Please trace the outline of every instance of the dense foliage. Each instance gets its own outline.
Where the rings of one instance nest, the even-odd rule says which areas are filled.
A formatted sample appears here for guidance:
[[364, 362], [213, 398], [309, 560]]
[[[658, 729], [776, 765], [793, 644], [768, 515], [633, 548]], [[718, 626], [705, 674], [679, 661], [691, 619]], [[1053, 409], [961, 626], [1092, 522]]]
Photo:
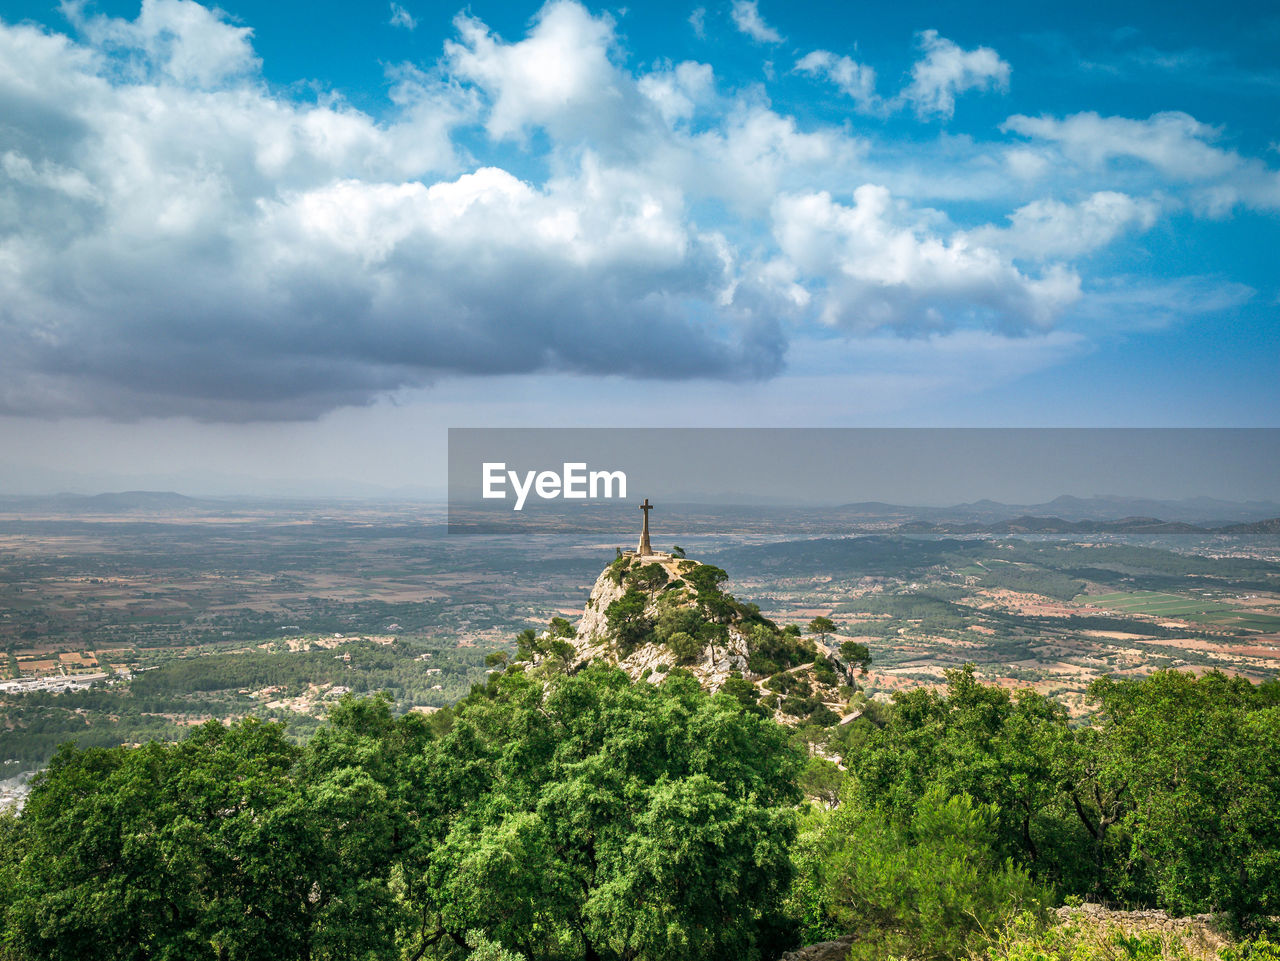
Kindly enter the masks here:
[[495, 679], [450, 713], [392, 717], [388, 701], [344, 699], [305, 747], [290, 745], [279, 726], [250, 719], [230, 726], [208, 723], [179, 744], [152, 743], [137, 749], [62, 749], [42, 776], [20, 820], [1, 822], [0, 907], [4, 920], [4, 951], [12, 958], [333, 959], [465, 956], [475, 945], [498, 957], [502, 948], [526, 959], [767, 957], [787, 934], [781, 906], [789, 882], [798, 756], [784, 731], [725, 696], [709, 697], [690, 677], [674, 675], [662, 685], [631, 684], [624, 674], [600, 667], [547, 685], [516, 670]]
[[790, 876], [789, 852], [798, 761], [783, 728], [745, 712], [727, 697], [708, 697], [691, 677], [672, 675], [661, 686], [631, 683], [620, 671], [593, 669], [549, 687], [516, 672], [497, 683], [495, 694], [472, 702], [430, 752], [434, 778], [447, 786], [427, 861], [427, 881], [443, 927], [459, 931], [478, 928], [527, 958], [703, 958], [767, 956], [782, 927], [780, 907]]
[[1096, 727], [1072, 728], [1059, 704], [1028, 689], [1015, 692], [979, 683], [968, 668], [949, 672], [946, 694], [923, 689], [898, 694], [891, 710], [861, 724], [861, 739], [845, 758], [851, 772], [850, 803], [880, 810], [893, 821], [905, 823], [932, 792], [946, 797], [965, 796], [990, 807], [993, 849], [1060, 891], [1129, 905], [1155, 905], [1179, 914], [1224, 910], [1244, 920], [1280, 914], [1280, 765], [1280, 682], [1254, 685], [1243, 679], [1165, 671], [1141, 680], [1102, 679], [1090, 689], [1101, 710]]
[[989, 932], [999, 930], [1026, 910], [1037, 910], [1050, 894], [1032, 880], [1027, 871], [997, 852], [995, 837], [996, 806], [976, 804], [967, 793], [948, 797], [939, 789], [932, 789], [900, 820], [882, 808], [853, 803], [843, 804], [806, 840], [807, 866], [815, 878], [802, 901], [809, 921], [818, 923], [810, 935], [853, 933], [855, 937], [851, 958], [855, 961], [894, 957], [943, 961], [979, 954]]
[[[62, 748], [41, 778], [20, 818], [0, 818], [0, 959], [475, 959], [479, 961], [770, 959], [799, 940], [846, 936], [853, 959], [982, 957], [1019, 961], [1172, 957], [1150, 939], [1049, 924], [1047, 908], [1067, 897], [1186, 912], [1222, 912], [1243, 929], [1264, 928], [1280, 907], [1280, 684], [1173, 672], [1097, 682], [1098, 723], [1074, 728], [1051, 698], [982, 684], [969, 668], [949, 673], [947, 689], [906, 691], [840, 729], [845, 769], [800, 750], [808, 734], [772, 722], [743, 681], [713, 696], [678, 668], [651, 684], [600, 664], [570, 675], [546, 660], [511, 664], [449, 711], [395, 717], [389, 698], [342, 699], [306, 745], [292, 744], [278, 725], [253, 719], [198, 727], [183, 741], [131, 748]], [[1275, 941], [1262, 934], [1230, 954], [1231, 961], [1273, 961]], [[525, 642], [553, 646], [554, 631]]]

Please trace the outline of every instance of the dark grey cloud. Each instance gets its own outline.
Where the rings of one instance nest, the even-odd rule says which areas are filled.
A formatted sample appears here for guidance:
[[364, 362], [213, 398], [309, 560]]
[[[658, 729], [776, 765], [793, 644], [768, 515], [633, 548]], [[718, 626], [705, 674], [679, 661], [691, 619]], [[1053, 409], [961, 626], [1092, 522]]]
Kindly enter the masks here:
[[[519, 244], [494, 252], [494, 239], [465, 244], [442, 236], [406, 240], [380, 264], [369, 264], [360, 249], [336, 249], [321, 237], [312, 249], [270, 232], [244, 249], [218, 236], [146, 247], [69, 242], [23, 273], [23, 291], [0, 309], [6, 387], [0, 401], [8, 413], [97, 413], [125, 417], [178, 413], [213, 419], [306, 417], [451, 374], [506, 374], [552, 371], [662, 379], [761, 377], [777, 372], [785, 344], [775, 322], [746, 323], [706, 300], [723, 282], [723, 264], [696, 245], [669, 264], [636, 263], [626, 255], [611, 264], [575, 264], [559, 252]], [[510, 220], [493, 228], [520, 234], [520, 224]]]

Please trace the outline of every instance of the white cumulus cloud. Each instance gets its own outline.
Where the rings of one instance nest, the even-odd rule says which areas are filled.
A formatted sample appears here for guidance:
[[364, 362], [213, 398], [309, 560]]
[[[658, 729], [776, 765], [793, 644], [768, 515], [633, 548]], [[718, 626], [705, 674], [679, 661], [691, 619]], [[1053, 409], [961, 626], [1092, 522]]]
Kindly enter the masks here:
[[411, 31], [415, 30], [418, 24], [416, 19], [411, 15], [407, 9], [399, 4], [392, 2], [390, 5], [391, 16], [388, 23], [392, 26], [403, 28]]
[[85, 17], [83, 0], [63, 5], [63, 9], [82, 33], [98, 46], [128, 52], [132, 67], [143, 74], [158, 75], [184, 85], [211, 87], [229, 79], [256, 73], [261, 65], [252, 47], [252, 29], [228, 22], [221, 13], [189, 0], [143, 0], [138, 17], [130, 21], [101, 16]]
[[608, 57], [615, 40], [613, 20], [607, 16], [593, 17], [582, 5], [568, 0], [554, 0], [542, 8], [527, 38], [510, 44], [493, 35], [482, 21], [461, 14], [455, 21], [461, 40], [446, 42], [445, 53], [450, 72], [482, 89], [492, 105], [485, 125], [491, 135], [501, 138], [521, 134], [527, 126], [540, 125], [563, 130], [583, 129], [593, 123], [603, 123], [622, 112], [624, 91], [620, 76]]
[[[785, 347], [774, 322], [734, 298], [738, 256], [720, 235], [690, 225], [682, 191], [635, 170], [599, 164], [590, 155], [539, 187], [493, 166], [457, 175], [463, 160], [449, 137], [454, 125], [476, 119], [479, 106], [465, 88], [404, 68], [397, 72], [392, 116], [382, 122], [337, 103], [304, 104], [277, 97], [241, 69], [253, 56], [176, 56], [173, 44], [147, 45], [150, 27], [98, 19], [91, 32], [105, 47], [82, 46], [31, 27], [0, 25], [0, 114], [10, 118], [0, 176], [0, 410], [21, 413], [93, 413], [132, 418], [156, 410], [213, 419], [305, 417], [449, 374], [558, 369], [664, 378], [764, 376], [779, 369]], [[535, 41], [582, 29], [606, 43], [603, 25], [572, 21], [582, 8], [549, 9], [532, 33]], [[223, 50], [240, 29], [215, 18], [203, 21], [216, 36], [209, 44], [187, 35], [188, 50]], [[706, 74], [695, 67], [674, 70], [679, 89], [697, 94]], [[545, 87], [523, 105], [545, 118], [559, 107]], [[574, 74], [558, 87], [570, 101], [580, 89]], [[122, 76], [108, 56], [125, 56], [132, 69]], [[496, 58], [516, 74], [528, 65]], [[468, 21], [470, 37], [488, 36]], [[718, 323], [698, 323], [699, 310]]]
[[1056, 148], [1066, 162], [1097, 173], [1115, 165], [1116, 161], [1144, 163], [1164, 178], [1189, 187], [1188, 200], [1199, 212], [1214, 216], [1226, 216], [1238, 204], [1261, 210], [1280, 210], [1280, 173], [1255, 158], [1244, 158], [1238, 152], [1215, 145], [1222, 131], [1182, 112], [1161, 112], [1144, 119], [1100, 115], [1095, 112], [1083, 112], [1065, 117], [1013, 115], [1001, 128]]
[[714, 72], [711, 65], [692, 61], [686, 61], [674, 66], [665, 65], [638, 78], [637, 87], [641, 94], [653, 103], [668, 125], [691, 119], [699, 105], [713, 99], [715, 94]]
[[925, 56], [912, 66], [912, 82], [902, 91], [901, 98], [911, 104], [919, 116], [949, 118], [954, 114], [956, 95], [969, 90], [1008, 89], [1011, 67], [992, 48], [981, 46], [972, 50], [965, 50], [952, 41], [940, 36], [936, 30], [925, 30], [918, 37]]
[[868, 184], [855, 190], [852, 205], [840, 204], [825, 192], [781, 196], [774, 206], [774, 231], [782, 251], [798, 266], [802, 275], [822, 281], [821, 318], [828, 324], [864, 331], [883, 329], [945, 329], [976, 324], [1008, 331], [1045, 328], [1080, 297], [1080, 277], [1062, 266], [1051, 266], [1036, 278], [1025, 274], [991, 248], [973, 244], [960, 233], [948, 240], [931, 227], [932, 216], [896, 203], [886, 188]]
[[[1229, 210], [1233, 204], [1278, 205], [1275, 172], [1218, 144], [1218, 132], [1180, 114], [1135, 121], [1097, 116], [1014, 118], [994, 141], [945, 136], [924, 147], [799, 118], [758, 86], [732, 89], [709, 63], [661, 61], [631, 66], [613, 20], [570, 0], [550, 0], [520, 37], [501, 38], [482, 20], [460, 15], [436, 62], [388, 67], [389, 97], [378, 116], [353, 108], [338, 94], [266, 83], [249, 26], [190, 0], [148, 0], [132, 21], [69, 9], [75, 37], [0, 21], [0, 414], [188, 415], [213, 420], [308, 417], [452, 377], [560, 373], [694, 380], [770, 378], [782, 371], [790, 343], [818, 330], [825, 340], [943, 339], [934, 332], [980, 332], [992, 344], [1063, 331], [1106, 286], [1071, 262], [1176, 209]], [[871, 113], [924, 104], [932, 113], [952, 109], [959, 91], [1001, 82], [1001, 62], [933, 36], [926, 39], [928, 70], [912, 76], [919, 100], [877, 99], [872, 68], [822, 50], [802, 57], [795, 69], [833, 82]]]
[[1014, 115], [1005, 122], [1004, 128], [1032, 139], [1055, 143], [1073, 161], [1095, 167], [1117, 158], [1134, 158], [1150, 164], [1167, 175], [1186, 180], [1217, 176], [1229, 171], [1237, 165], [1239, 159], [1210, 143], [1219, 134], [1216, 129], [1182, 112], [1158, 113], [1144, 120], [1112, 116], [1105, 117], [1093, 112], [1082, 112], [1061, 119], [1045, 115], [1037, 117]]
[[871, 112], [881, 109], [882, 103], [876, 93], [876, 75], [873, 68], [859, 63], [846, 56], [838, 56], [826, 50], [815, 50], [804, 56], [795, 65], [796, 71], [826, 79], [837, 86], [842, 92], [854, 100], [859, 110]]
[[783, 42], [784, 38], [779, 32], [767, 23], [759, 12], [757, 0], [734, 0], [731, 12], [733, 22], [739, 31], [760, 43], [777, 44]]
[[1076, 204], [1068, 204], [1052, 199], [1037, 200], [1020, 207], [1010, 215], [1008, 227], [983, 227], [968, 233], [971, 242], [994, 247], [1018, 258], [1074, 258], [1106, 246], [1126, 229], [1147, 230], [1154, 224], [1161, 211], [1161, 204], [1158, 200], [1134, 198], [1116, 191], [1098, 191]]

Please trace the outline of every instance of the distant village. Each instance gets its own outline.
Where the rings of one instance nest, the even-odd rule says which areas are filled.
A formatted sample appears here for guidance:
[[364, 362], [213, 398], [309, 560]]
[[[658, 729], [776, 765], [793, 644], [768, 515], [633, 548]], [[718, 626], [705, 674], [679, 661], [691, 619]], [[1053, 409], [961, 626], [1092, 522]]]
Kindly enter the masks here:
[[50, 675], [13, 679], [0, 681], [0, 693], [62, 692], [84, 690], [99, 682], [114, 683], [131, 679], [133, 675], [129, 670], [123, 668], [111, 673], [103, 672], [88, 674], [60, 675]]

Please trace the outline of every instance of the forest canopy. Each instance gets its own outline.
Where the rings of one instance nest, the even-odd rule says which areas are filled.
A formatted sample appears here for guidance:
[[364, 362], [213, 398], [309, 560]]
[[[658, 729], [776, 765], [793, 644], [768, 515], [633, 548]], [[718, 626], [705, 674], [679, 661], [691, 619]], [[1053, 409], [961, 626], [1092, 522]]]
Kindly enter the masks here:
[[1259, 934], [1280, 911], [1280, 684], [1171, 672], [1094, 684], [1098, 723], [1074, 728], [1052, 698], [980, 683], [971, 667], [949, 672], [946, 690], [904, 692], [839, 729], [845, 769], [805, 751], [803, 735], [770, 719], [734, 693], [707, 694], [687, 672], [673, 668], [660, 683], [634, 682], [619, 670], [597, 664], [577, 674], [540, 674], [517, 663], [449, 710], [395, 716], [389, 699], [344, 697], [307, 744], [292, 744], [279, 725], [254, 719], [197, 727], [184, 741], [129, 748], [62, 748], [38, 780], [21, 816], [0, 818], [0, 959], [438, 959], [648, 961], [773, 958], [799, 943], [844, 935], [854, 958], [904, 957], [931, 961], [1011, 950], [1005, 932], [1042, 930], [1049, 907], [1079, 898], [1185, 913], [1222, 912], [1241, 932]]

